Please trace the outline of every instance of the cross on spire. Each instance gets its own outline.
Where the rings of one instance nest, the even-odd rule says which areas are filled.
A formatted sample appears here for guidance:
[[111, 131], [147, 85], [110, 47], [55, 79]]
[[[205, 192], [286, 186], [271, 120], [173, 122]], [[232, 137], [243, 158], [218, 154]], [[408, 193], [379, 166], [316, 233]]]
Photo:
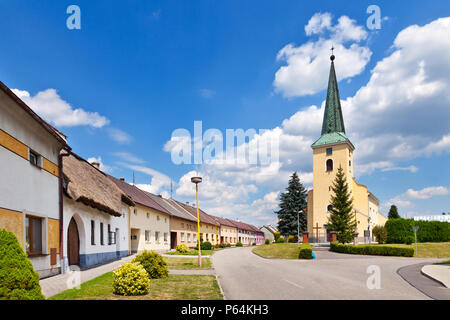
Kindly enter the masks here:
[[334, 55], [334, 51], [335, 49], [333, 45], [332, 46], [330, 50], [332, 51], [332, 54], [330, 58], [332, 62], [333, 60], [334, 62], [335, 56]]

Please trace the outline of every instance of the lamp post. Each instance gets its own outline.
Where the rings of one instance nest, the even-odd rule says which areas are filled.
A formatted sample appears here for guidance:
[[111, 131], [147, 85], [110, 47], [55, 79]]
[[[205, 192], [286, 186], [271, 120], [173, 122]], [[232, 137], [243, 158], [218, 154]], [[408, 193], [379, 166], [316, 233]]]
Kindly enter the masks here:
[[197, 216], [197, 220], [198, 234], [197, 238], [198, 242], [198, 264], [200, 268], [201, 266], [202, 261], [201, 257], [201, 253], [200, 236], [200, 231], [199, 214], [198, 195], [198, 184], [202, 182], [202, 178], [200, 177], [192, 177], [190, 181], [196, 185], [196, 200]]

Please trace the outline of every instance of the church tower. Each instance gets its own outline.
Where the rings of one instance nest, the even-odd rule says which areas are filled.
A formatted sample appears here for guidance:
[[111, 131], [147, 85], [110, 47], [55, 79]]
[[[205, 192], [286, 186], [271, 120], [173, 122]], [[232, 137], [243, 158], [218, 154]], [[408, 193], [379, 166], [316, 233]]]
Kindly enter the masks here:
[[327, 94], [322, 127], [321, 136], [312, 144], [313, 154], [313, 189], [308, 192], [308, 231], [311, 237], [316, 237], [318, 229], [321, 237], [325, 236], [328, 218], [328, 212], [332, 193], [331, 186], [336, 176], [337, 170], [341, 165], [345, 173], [350, 191], [352, 190], [353, 182], [353, 152], [355, 148], [346, 135], [344, 123], [334, 65], [335, 56], [332, 54]]

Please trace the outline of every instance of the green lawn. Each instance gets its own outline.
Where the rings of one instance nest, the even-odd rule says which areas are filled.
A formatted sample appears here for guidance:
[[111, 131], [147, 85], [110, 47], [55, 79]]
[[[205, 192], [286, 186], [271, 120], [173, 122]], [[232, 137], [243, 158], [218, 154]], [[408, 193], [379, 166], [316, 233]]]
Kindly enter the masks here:
[[298, 259], [300, 249], [296, 243], [274, 243], [267, 245], [262, 245], [255, 247], [252, 251], [256, 254], [266, 258], [292, 259]]
[[[424, 258], [441, 258], [450, 257], [450, 242], [435, 242], [433, 243], [417, 243], [417, 249], [418, 253], [417, 257]], [[383, 246], [389, 246], [404, 247], [415, 248], [414, 244], [409, 245], [405, 244], [383, 244]]]
[[81, 284], [81, 289], [72, 289], [65, 291], [50, 298], [50, 300], [224, 300], [216, 280], [215, 276], [207, 275], [171, 275], [167, 278], [161, 279], [150, 279], [150, 290], [149, 294], [141, 296], [136, 296], [128, 297], [116, 295], [112, 293], [112, 288], [113, 276], [111, 271], [87, 282]]
[[[167, 252], [166, 254], [173, 255], [189, 255], [198, 256], [198, 250], [192, 250], [185, 253], [180, 253], [175, 251], [171, 252]], [[211, 255], [216, 251], [220, 249], [216, 249], [214, 250], [201, 250], [202, 257], [203, 256], [207, 255]]]
[[[177, 257], [164, 257], [168, 264], [169, 269], [198, 269], [198, 259], [197, 257], [193, 258]], [[212, 264], [210, 259], [208, 258], [202, 258], [202, 268], [212, 268]]]

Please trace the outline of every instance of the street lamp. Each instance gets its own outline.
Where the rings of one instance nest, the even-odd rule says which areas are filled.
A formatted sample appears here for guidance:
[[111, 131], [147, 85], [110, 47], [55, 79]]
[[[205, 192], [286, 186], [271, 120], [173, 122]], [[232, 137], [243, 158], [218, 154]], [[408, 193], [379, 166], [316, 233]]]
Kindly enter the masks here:
[[201, 252], [200, 235], [200, 231], [199, 214], [198, 195], [198, 184], [202, 182], [202, 178], [200, 177], [192, 177], [191, 180], [192, 183], [195, 183], [196, 187], [196, 199], [197, 217], [198, 237], [197, 235], [198, 243], [198, 264], [200, 268], [201, 266], [202, 261], [201, 256]]

